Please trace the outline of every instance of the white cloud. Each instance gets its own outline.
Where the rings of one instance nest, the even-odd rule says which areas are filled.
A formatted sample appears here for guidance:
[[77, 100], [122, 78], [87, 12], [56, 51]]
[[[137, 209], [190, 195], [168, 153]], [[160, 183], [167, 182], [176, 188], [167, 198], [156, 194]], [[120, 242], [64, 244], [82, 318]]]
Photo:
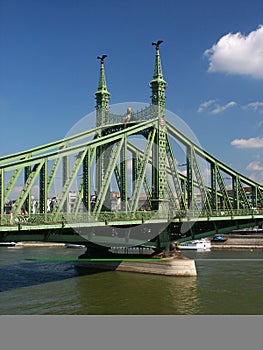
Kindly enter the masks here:
[[209, 61], [209, 65], [208, 72], [223, 72], [232, 74], [247, 75], [254, 78], [263, 79], [263, 26], [259, 26], [257, 30], [250, 32], [247, 36], [243, 35], [239, 32], [234, 34], [230, 33], [220, 38], [218, 42], [209, 49], [205, 51], [204, 55], [208, 57]]
[[252, 173], [249, 177], [251, 180], [256, 182], [262, 185], [263, 185], [263, 172], [258, 172], [260, 173]]
[[259, 101], [255, 101], [257, 102], [252, 102], [244, 106], [245, 109], [247, 109], [251, 110], [255, 112], [258, 112], [263, 114], [263, 102]]
[[236, 139], [231, 142], [231, 146], [232, 145], [238, 148], [263, 148], [263, 138], [257, 137], [256, 138], [242, 139]]
[[257, 182], [261, 184], [263, 183], [263, 165], [258, 161], [252, 161], [251, 164], [250, 162], [246, 168], [246, 170], [251, 171], [250, 177], [252, 180]]
[[219, 106], [221, 105], [217, 105], [216, 108], [211, 111], [212, 114], [217, 114], [221, 113], [227, 109], [233, 107], [237, 105], [237, 103], [233, 101], [230, 102], [225, 105]]
[[250, 162], [246, 168], [246, 170], [255, 171], [263, 171], [263, 165], [261, 165], [259, 161], [252, 161], [251, 164]]
[[233, 107], [237, 105], [237, 103], [233, 101], [231, 101], [224, 105], [220, 105], [215, 101], [217, 100], [209, 100], [200, 104], [199, 108], [198, 108], [197, 112], [201, 113], [207, 111], [212, 114], [218, 114], [223, 112], [229, 108]]
[[200, 105], [197, 111], [198, 112], [200, 113], [205, 111], [209, 106], [213, 105], [216, 101], [217, 100], [210, 100], [206, 101], [200, 104]]

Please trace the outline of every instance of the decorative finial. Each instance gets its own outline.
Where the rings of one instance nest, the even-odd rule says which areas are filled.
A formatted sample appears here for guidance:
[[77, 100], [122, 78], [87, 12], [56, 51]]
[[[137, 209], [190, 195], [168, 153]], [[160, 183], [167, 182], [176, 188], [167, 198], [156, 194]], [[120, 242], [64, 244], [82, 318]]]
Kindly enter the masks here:
[[105, 55], [99, 56], [96, 57], [101, 61], [101, 65], [102, 64], [104, 63], [104, 59], [108, 56], [104, 54]]
[[158, 40], [157, 43], [153, 42], [152, 41], [152, 45], [156, 46], [156, 50], [159, 50], [159, 47], [162, 42], [163, 44], [163, 40]]

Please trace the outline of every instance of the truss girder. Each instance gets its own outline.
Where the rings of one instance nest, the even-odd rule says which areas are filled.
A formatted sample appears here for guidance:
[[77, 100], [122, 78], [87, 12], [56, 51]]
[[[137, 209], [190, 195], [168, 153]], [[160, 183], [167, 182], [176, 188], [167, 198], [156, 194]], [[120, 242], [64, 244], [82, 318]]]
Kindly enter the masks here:
[[[83, 172], [81, 182], [78, 191], [78, 196], [76, 200], [76, 206], [74, 202], [74, 207], [72, 211], [77, 212], [80, 205], [80, 202], [82, 198], [84, 209], [85, 207], [87, 211], [90, 215], [91, 209], [91, 176], [90, 171], [93, 160], [95, 156], [96, 150], [95, 148], [88, 148], [85, 156], [83, 160]], [[78, 197], [81, 196], [81, 198]]]
[[[227, 174], [231, 177], [234, 178], [238, 177], [244, 187], [245, 185], [251, 187], [252, 191], [256, 191], [258, 193], [262, 193], [263, 189], [263, 185], [261, 185], [239, 173], [229, 167], [205, 151], [199, 146], [194, 143], [188, 138], [185, 136], [171, 124], [168, 122], [166, 123], [167, 127], [168, 133], [179, 141], [187, 147], [192, 148], [193, 146], [194, 152], [217, 169], [215, 172], [216, 174], [216, 178], [219, 188], [221, 185], [220, 191], [217, 191], [216, 194], [217, 196], [224, 197], [225, 202], [229, 209], [232, 209], [232, 203], [231, 205], [232, 196], [228, 195], [222, 176], [220, 177], [221, 171]], [[257, 196], [258, 203], [259, 205], [259, 196]], [[207, 190], [211, 191], [211, 188]], [[212, 180], [215, 181], [215, 179]]]
[[58, 197], [56, 204], [54, 207], [53, 212], [55, 214], [59, 213], [62, 209], [66, 200], [67, 200], [69, 192], [74, 180], [75, 180], [84, 158], [87, 152], [87, 148], [85, 151], [79, 152], [67, 178], [66, 180], [65, 178], [65, 183], [63, 184], [63, 188], [61, 192]]
[[230, 198], [228, 194], [224, 180], [219, 168], [216, 164], [215, 166], [215, 170], [217, 182], [219, 186], [220, 191], [222, 195], [222, 198], [224, 202], [225, 208], [229, 210], [233, 209], [233, 207]]
[[75, 199], [72, 210], [72, 213], [77, 214], [79, 210], [81, 202], [83, 198], [83, 177], [80, 181], [80, 183], [78, 187], [76, 199]]
[[[211, 208], [217, 211], [218, 205], [217, 198], [223, 198], [225, 191], [221, 192], [220, 190], [221, 189], [217, 190], [217, 177], [221, 175], [216, 175], [216, 163], [211, 163], [211, 175], [212, 179], [211, 182], [213, 187], [205, 186], [205, 190], [206, 190], [208, 194], [208, 198], [210, 198]], [[192, 181], [187, 175], [185, 175], [178, 173], [179, 181], [180, 179], [183, 198], [183, 203], [186, 203], [188, 199], [186, 193], [187, 183], [193, 184], [193, 188], [197, 188], [198, 184], [193, 177]], [[134, 158], [136, 164], [138, 158], [141, 163], [141, 161], [143, 156], [143, 152], [135, 146], [128, 142], [128, 150], [132, 152], [137, 155], [137, 158]], [[167, 174], [173, 177], [173, 173], [171, 168], [167, 167]], [[192, 208], [198, 210], [197, 205], [193, 199]], [[134, 182], [137, 178], [137, 169], [135, 166], [133, 169], [135, 173]], [[233, 196], [228, 195], [229, 201], [234, 201]], [[183, 211], [187, 204], [179, 206]], [[218, 181], [221, 185], [222, 182], [225, 187], [224, 181], [222, 176], [222, 181]], [[149, 164], [152, 164], [152, 157], [149, 158]], [[219, 169], [217, 166], [217, 172]], [[214, 191], [214, 197], [212, 196]], [[190, 197], [188, 193], [189, 199]], [[189, 157], [190, 160], [190, 154]], [[263, 201], [263, 196], [262, 199]]]
[[[133, 180], [134, 190], [136, 185], [138, 177], [138, 171], [140, 167], [140, 165], [143, 161], [143, 152], [139, 153], [141, 152], [135, 151], [137, 152], [133, 152], [133, 169], [132, 167], [133, 173]], [[152, 207], [152, 193], [150, 184], [148, 179], [147, 176], [145, 176], [143, 182], [143, 187], [150, 207]], [[130, 145], [128, 142], [127, 144], [128, 150]], [[149, 160], [149, 164], [153, 164], [150, 162]], [[151, 156], [150, 159], [152, 158]]]
[[39, 163], [35, 164], [33, 168], [27, 178], [24, 185], [22, 190], [21, 190], [17, 199], [12, 208], [12, 212], [14, 215], [19, 213], [26, 199], [30, 193], [30, 192], [39, 173], [43, 165], [45, 160], [44, 159]]
[[0, 172], [0, 216], [4, 214], [5, 199], [4, 195], [5, 189], [4, 185], [5, 181], [5, 178], [4, 169], [1, 169]]
[[232, 177], [239, 176], [240, 180], [245, 184], [249, 186], [256, 187], [258, 187], [262, 192], [263, 190], [263, 185], [261, 185], [252, 180], [237, 172], [214, 157], [197, 145], [195, 143], [185, 136], [170, 123], [168, 122], [166, 123], [168, 132], [170, 134], [186, 146], [192, 146], [197, 154], [210, 163], [212, 163], [216, 164], [218, 168]]
[[143, 186], [147, 197], [147, 201], [148, 201], [150, 208], [152, 205], [152, 194], [151, 189], [147, 176], [145, 176], [144, 179]]
[[120, 193], [122, 192], [122, 186], [121, 179], [120, 170], [118, 165], [118, 163], [114, 169], [114, 172], [116, 180]]
[[171, 218], [173, 217], [176, 210], [180, 208], [178, 206], [180, 202], [177, 205], [176, 200], [176, 199], [172, 190], [171, 184], [170, 183], [167, 178], [167, 191], [169, 199], [169, 218]]
[[248, 201], [248, 199], [246, 193], [242, 184], [239, 178], [237, 178], [237, 184], [238, 195], [238, 199], [239, 203], [241, 199], [241, 203], [244, 208], [250, 208], [252, 207], [252, 203]]
[[257, 189], [257, 194], [256, 198], [257, 202], [256, 200], [255, 205], [257, 207], [263, 207], [263, 190]]
[[[120, 129], [112, 134], [106, 135], [99, 138], [94, 137], [92, 140], [84, 141], [83, 143], [75, 144], [78, 139], [78, 135], [72, 139], [73, 145], [71, 145], [67, 142], [64, 142], [59, 149], [53, 150], [53, 148], [51, 152], [48, 146], [46, 150], [46, 154], [42, 148], [42, 154], [39, 155], [39, 152], [33, 153], [31, 149], [26, 153], [32, 157], [30, 158], [15, 156], [15, 160], [6, 163], [0, 162], [0, 169], [3, 168], [9, 171], [21, 167], [23, 168], [27, 166], [33, 165], [38, 162], [39, 162], [44, 158], [48, 158], [49, 160], [53, 160], [68, 155], [76, 154], [78, 152], [85, 150], [86, 147], [95, 147], [108, 144], [110, 142], [117, 142], [125, 133], [128, 137], [130, 135], [137, 134], [150, 127], [156, 125], [156, 118], [148, 121], [143, 122], [133, 125], [125, 125], [125, 129], [122, 123], [120, 126]], [[95, 136], [98, 131], [102, 127], [91, 130], [93, 131], [88, 134]], [[23, 152], [18, 154], [25, 154]]]
[[39, 186], [39, 209], [40, 213], [46, 213], [47, 211], [48, 192], [47, 189], [48, 170], [48, 162], [46, 158], [40, 171]]
[[22, 171], [22, 168], [17, 168], [19, 169], [14, 169], [12, 176], [9, 181], [7, 186], [4, 192], [4, 200], [5, 202], [8, 198], [16, 183]]
[[185, 201], [184, 199], [183, 192], [181, 187], [181, 183], [178, 172], [176, 166], [176, 164], [172, 149], [168, 135], [167, 136], [167, 140], [166, 144], [167, 156], [170, 169], [177, 197], [179, 204], [180, 202], [181, 209], [185, 209], [186, 207]]
[[[47, 209], [46, 202], [60, 165], [61, 160], [78, 153], [81, 159], [76, 159], [72, 168], [66, 175], [64, 171], [64, 185], [58, 199], [58, 203], [55, 207], [55, 214], [60, 213], [67, 199], [73, 181], [75, 180], [80, 167], [84, 162], [85, 155], [89, 155], [87, 166], [88, 170], [94, 164], [93, 160], [97, 147], [115, 144], [110, 160], [105, 170], [104, 179], [101, 190], [98, 194], [94, 215], [100, 214], [114, 172], [123, 200], [127, 203], [127, 193], [125, 189], [127, 185], [127, 162], [121, 161], [122, 165], [118, 165], [118, 158], [126, 159], [126, 150], [131, 150], [134, 155], [133, 159], [133, 190], [131, 206], [126, 205], [128, 211], [133, 212], [138, 209], [138, 202], [143, 188], [151, 205], [152, 193], [146, 173], [148, 164], [153, 164], [152, 152], [153, 132], [157, 125], [157, 119], [150, 116], [148, 120], [129, 124], [120, 123], [114, 126], [103, 126], [33, 149], [0, 158], [0, 200], [1, 214], [3, 214], [5, 202], [16, 186], [20, 186], [21, 172], [30, 169], [24, 179], [24, 183], [13, 208], [13, 212], [18, 213], [25, 204], [38, 177], [40, 186], [39, 192], [41, 199], [40, 212], [45, 213]], [[174, 211], [178, 209], [186, 209], [190, 201], [195, 204], [190, 209], [197, 209], [194, 197], [194, 188], [198, 187], [206, 210], [218, 210], [219, 200], [227, 210], [234, 210], [236, 203], [238, 208], [250, 209], [263, 206], [263, 186], [235, 171], [206, 152], [181, 133], [168, 122], [166, 122], [167, 134], [166, 157], [169, 169], [166, 165], [166, 176], [172, 175], [172, 183], [167, 182], [165, 189], [168, 195], [169, 203], [169, 210]], [[190, 154], [187, 177], [176, 170], [176, 164], [171, 145], [169, 141], [169, 134], [185, 145]], [[78, 213], [80, 206], [81, 200], [86, 192], [88, 206], [90, 206], [89, 199], [90, 193], [89, 172], [87, 180], [82, 179], [77, 190], [77, 197], [73, 209], [73, 213]], [[127, 138], [134, 134], [148, 135], [145, 151], [141, 151], [130, 145]], [[200, 168], [199, 157], [209, 163], [210, 167], [211, 186], [205, 185]], [[232, 188], [233, 194], [231, 194], [224, 181], [224, 174], [232, 178], [233, 184]], [[251, 186], [252, 200], [248, 200], [245, 186]], [[13, 171], [7, 185], [5, 179], [6, 173]], [[186, 195], [185, 188], [190, 185], [192, 191]], [[50, 172], [48, 166], [49, 162], [53, 162]], [[95, 137], [101, 131], [101, 137]], [[127, 145], [123, 145], [127, 139]]]
[[195, 175], [198, 186], [199, 189], [201, 194], [203, 207], [205, 209], [211, 211], [211, 207], [209, 198], [207, 193], [202, 174], [200, 170], [199, 164], [194, 150], [193, 150], [192, 154], [193, 158], [193, 162], [192, 163], [194, 170]]
[[151, 152], [150, 152], [153, 146], [154, 140], [156, 133], [156, 128], [154, 128], [149, 132], [147, 142], [143, 156], [143, 158], [138, 167], [137, 181], [136, 182], [132, 199], [131, 206], [131, 211], [133, 212], [137, 210], [138, 203], [139, 201], [139, 195], [140, 195], [145, 176], [146, 176], [146, 170], [148, 165]]
[[187, 208], [193, 210], [197, 210], [199, 209], [196, 202], [194, 194], [194, 172], [193, 157], [193, 153], [194, 149], [191, 145], [189, 146], [188, 144], [187, 149], [187, 160], [186, 158], [187, 164], [186, 162], [187, 168], [187, 177], [186, 181], [187, 199]]
[[112, 176], [113, 173], [116, 166], [119, 155], [124, 142], [124, 138], [122, 137], [120, 141], [114, 144], [111, 155], [111, 157], [109, 160], [105, 175], [102, 180], [102, 185], [100, 190], [96, 199], [96, 203], [94, 208], [93, 213], [95, 216], [99, 214], [101, 210], [105, 200], [107, 192], [109, 188]]

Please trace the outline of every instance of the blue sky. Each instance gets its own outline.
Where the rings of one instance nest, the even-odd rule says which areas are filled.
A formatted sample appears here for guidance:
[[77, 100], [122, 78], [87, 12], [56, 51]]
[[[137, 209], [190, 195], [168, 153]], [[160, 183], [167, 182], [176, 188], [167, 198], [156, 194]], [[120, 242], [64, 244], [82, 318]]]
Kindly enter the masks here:
[[25, 0], [0, 0], [0, 106], [1, 124], [0, 155], [9, 154], [63, 138], [76, 122], [94, 110], [95, 103], [94, 94], [97, 88], [99, 69], [97, 55], [108, 54], [105, 64], [108, 88], [111, 94], [110, 104], [122, 103], [128, 101], [149, 103], [151, 94], [148, 84], [153, 75], [154, 51], [151, 42], [162, 39], [161, 53], [164, 76], [167, 82], [167, 108], [185, 121], [195, 134], [203, 148], [238, 171], [263, 183], [263, 27], [263, 2], [254, 0], [248, 1], [199, 1], [157, 0], [131, 1], [47, 0], [43, 1]]

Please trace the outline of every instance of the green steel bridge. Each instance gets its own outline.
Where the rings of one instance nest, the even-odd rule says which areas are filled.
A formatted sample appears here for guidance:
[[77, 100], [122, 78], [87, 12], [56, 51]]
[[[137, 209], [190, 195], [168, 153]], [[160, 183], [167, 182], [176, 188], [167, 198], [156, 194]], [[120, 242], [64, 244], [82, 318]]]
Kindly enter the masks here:
[[[18, 241], [35, 240], [79, 243], [98, 246], [146, 245], [162, 249], [171, 242], [199, 238], [234, 229], [263, 224], [263, 186], [237, 172], [214, 157], [188, 138], [166, 119], [165, 90], [167, 84], [163, 77], [160, 54], [160, 40], [155, 45], [155, 60], [153, 77], [150, 83], [152, 93], [150, 105], [141, 110], [135, 112], [127, 105], [127, 113], [118, 115], [110, 112], [109, 103], [110, 94], [107, 89], [104, 67], [104, 61], [107, 56], [98, 57], [100, 61], [100, 71], [98, 88], [95, 94], [96, 100], [96, 127], [51, 143], [0, 158], [0, 241]], [[178, 148], [184, 155], [184, 171], [179, 170], [180, 164], [176, 160]], [[114, 195], [112, 189], [115, 185], [116, 190]]]

